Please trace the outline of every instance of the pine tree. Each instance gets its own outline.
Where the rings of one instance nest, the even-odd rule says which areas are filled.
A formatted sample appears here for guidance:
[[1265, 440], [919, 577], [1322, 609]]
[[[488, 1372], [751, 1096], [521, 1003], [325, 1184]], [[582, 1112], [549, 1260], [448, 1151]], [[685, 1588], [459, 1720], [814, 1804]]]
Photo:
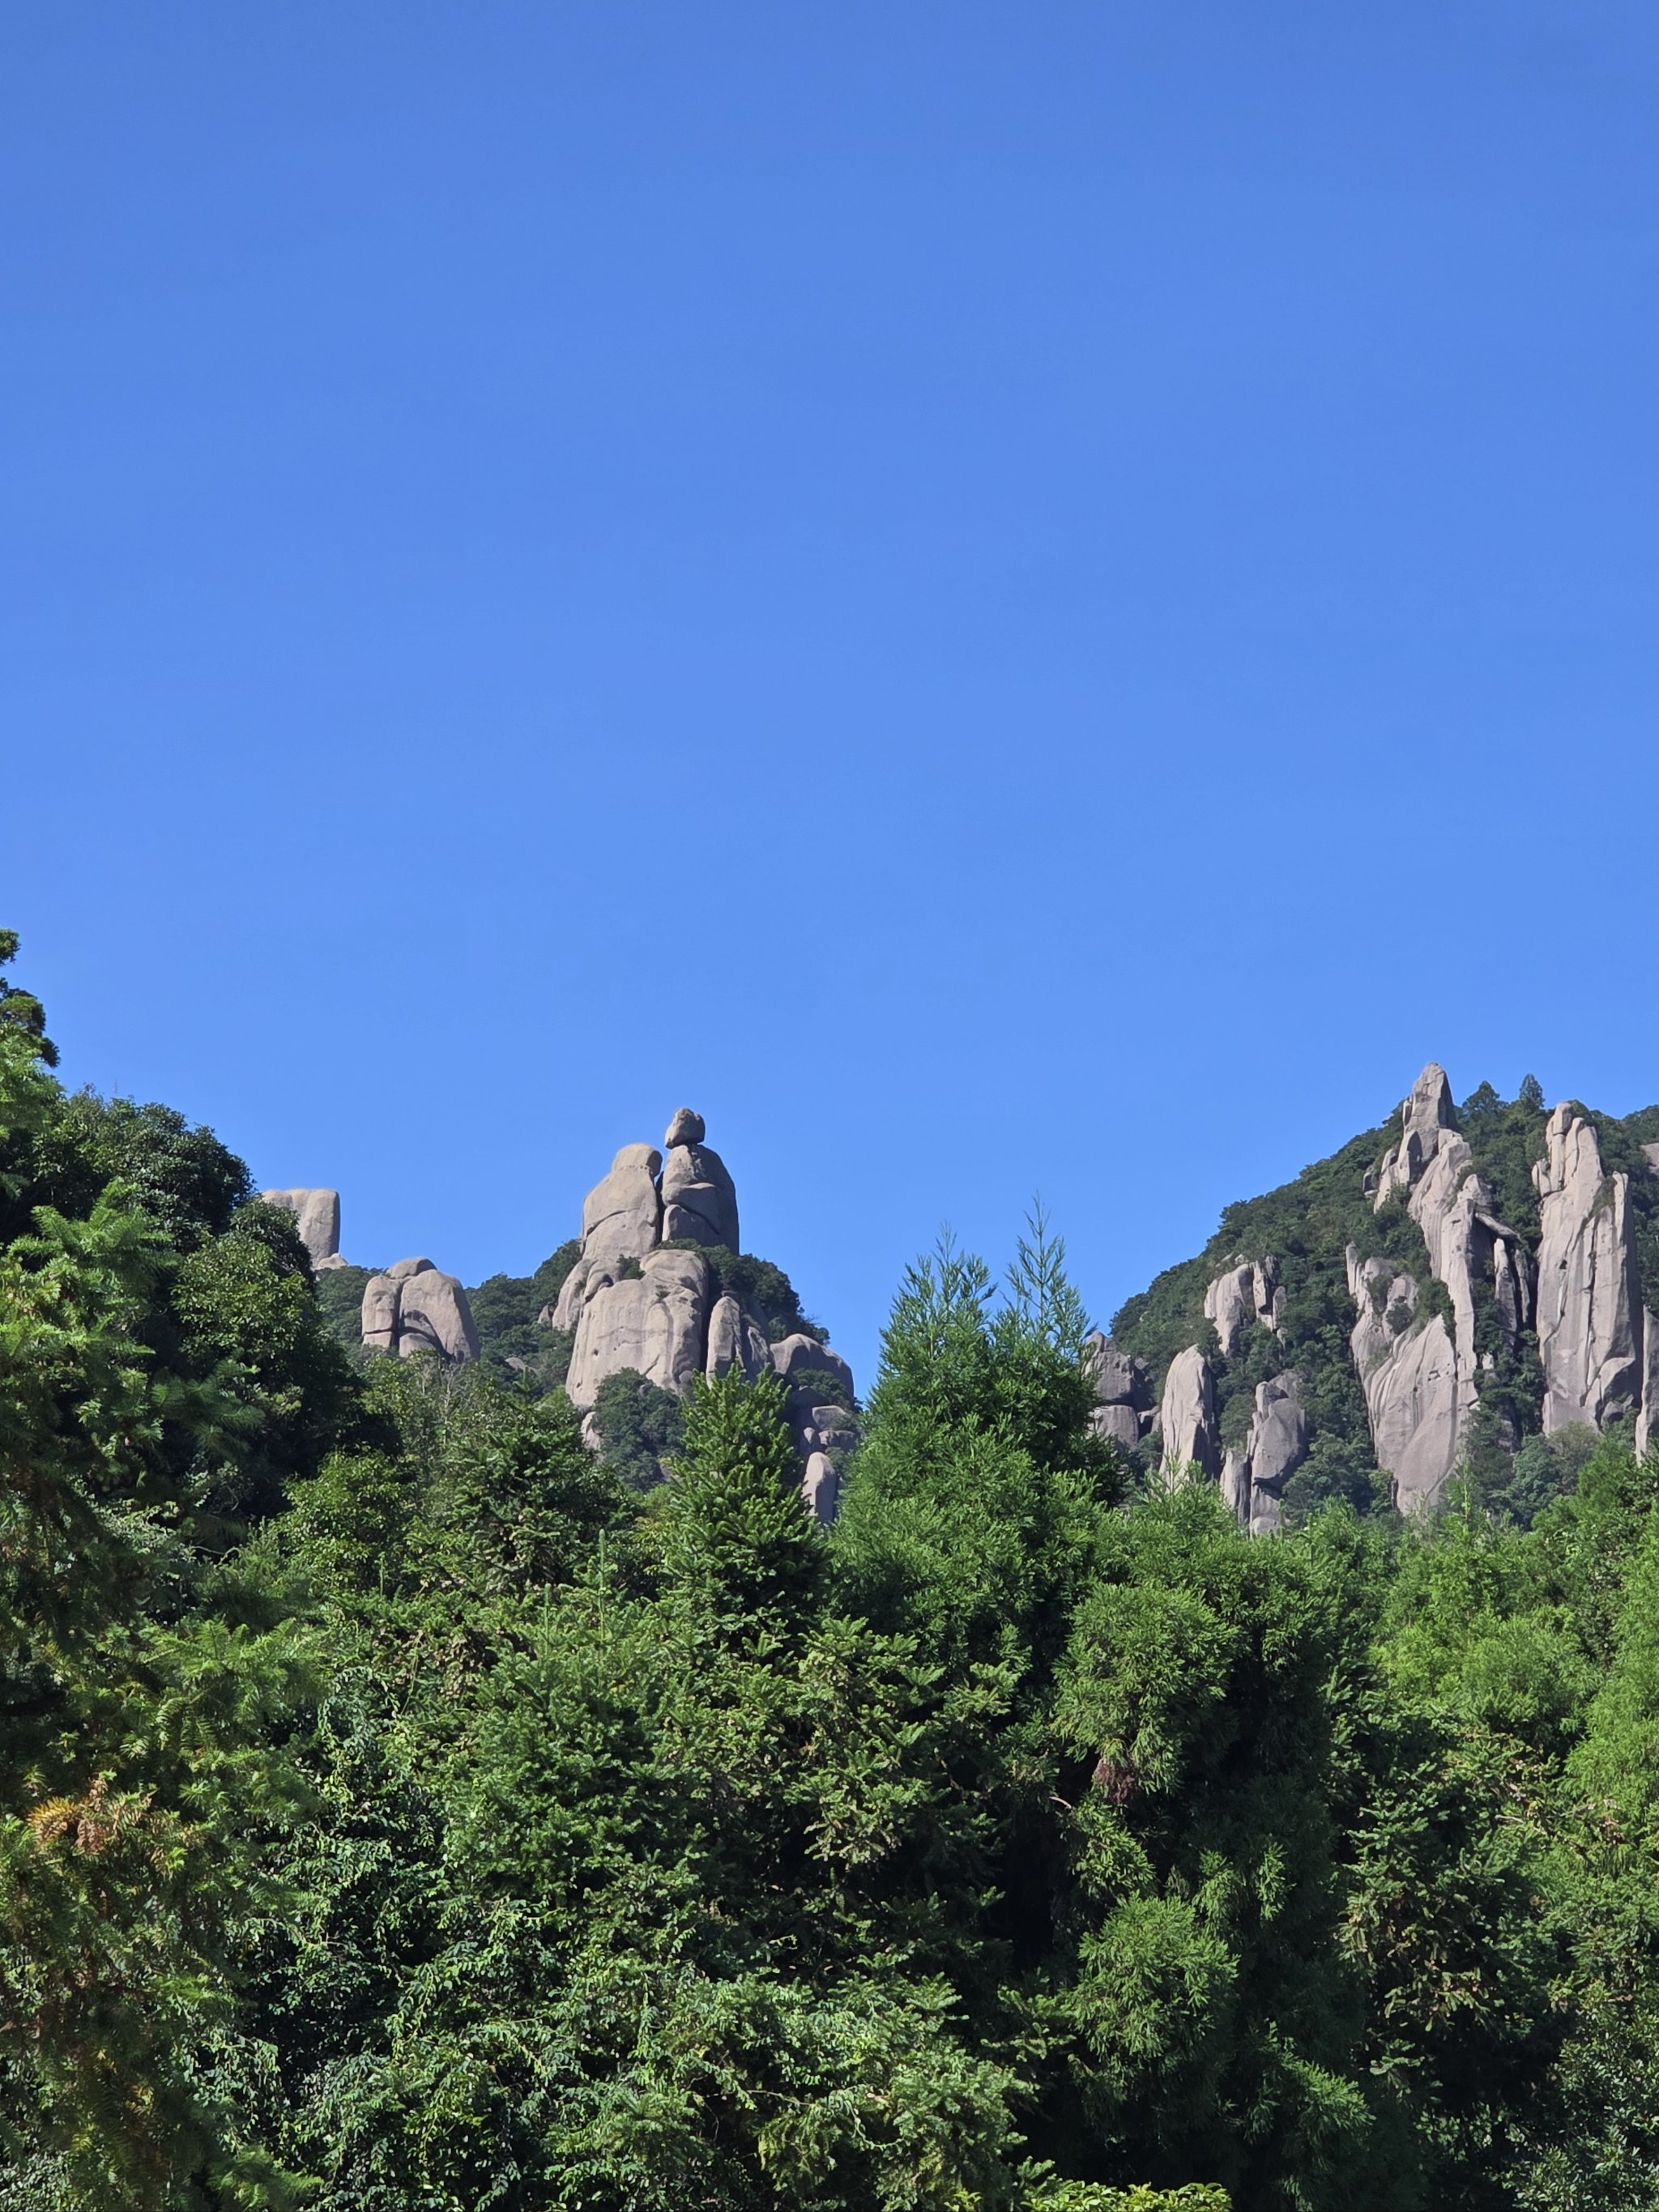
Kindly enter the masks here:
[[663, 1561], [672, 1595], [703, 1631], [732, 1645], [750, 1645], [763, 1638], [799, 1635], [812, 1614], [823, 1577], [824, 1544], [802, 1498], [799, 1470], [785, 1422], [783, 1385], [769, 1374], [750, 1382], [735, 1369], [722, 1377], [695, 1383], [665, 1517]]

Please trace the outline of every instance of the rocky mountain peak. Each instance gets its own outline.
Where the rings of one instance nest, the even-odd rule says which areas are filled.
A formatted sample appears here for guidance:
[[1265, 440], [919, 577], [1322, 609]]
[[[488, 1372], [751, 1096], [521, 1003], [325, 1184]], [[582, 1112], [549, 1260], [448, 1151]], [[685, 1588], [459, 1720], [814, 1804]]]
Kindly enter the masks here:
[[627, 1370], [661, 1389], [686, 1396], [696, 1375], [718, 1376], [737, 1367], [750, 1376], [769, 1369], [788, 1381], [808, 1378], [790, 1391], [787, 1410], [803, 1464], [805, 1492], [821, 1519], [832, 1518], [838, 1502], [841, 1462], [856, 1431], [852, 1376], [843, 1362], [821, 1340], [798, 1332], [773, 1345], [762, 1319], [721, 1286], [707, 1253], [735, 1256], [740, 1252], [738, 1202], [733, 1181], [718, 1153], [706, 1145], [703, 1117], [684, 1106], [675, 1113], [665, 1134], [665, 1155], [644, 1144], [624, 1145], [583, 1203], [580, 1255], [567, 1277], [550, 1321], [574, 1338], [565, 1389], [578, 1408], [590, 1413], [607, 1376]]
[[1398, 1146], [1380, 1163], [1374, 1204], [1378, 1212], [1394, 1194], [1408, 1192], [1428, 1165], [1438, 1156], [1444, 1133], [1455, 1131], [1455, 1116], [1449, 1079], [1443, 1067], [1432, 1061], [1425, 1066], [1401, 1108], [1401, 1134]]
[[[1322, 1484], [1339, 1465], [1343, 1494], [1364, 1500], [1379, 1470], [1400, 1507], [1429, 1506], [1472, 1454], [1505, 1462], [1530, 1437], [1634, 1419], [1643, 1444], [1659, 1414], [1659, 1117], [1650, 1109], [1622, 1125], [1564, 1103], [1546, 1119], [1530, 1081], [1510, 1104], [1483, 1085], [1460, 1117], [1444, 1068], [1430, 1061], [1405, 1097], [1380, 1158], [1360, 1139], [1277, 1191], [1227, 1210], [1226, 1228], [1201, 1258], [1170, 1270], [1117, 1316], [1111, 1359], [1097, 1356], [1097, 1425], [1155, 1472], [1184, 1466], [1219, 1482], [1243, 1524], [1259, 1534], [1276, 1527], [1287, 1481], [1322, 1440]], [[1159, 1403], [1151, 1432], [1128, 1409], [1121, 1376], [1133, 1356], [1148, 1357]], [[1353, 1311], [1346, 1364], [1333, 1359], [1328, 1318], [1345, 1292]], [[1609, 1164], [1597, 1128], [1609, 1132], [1617, 1152]]]

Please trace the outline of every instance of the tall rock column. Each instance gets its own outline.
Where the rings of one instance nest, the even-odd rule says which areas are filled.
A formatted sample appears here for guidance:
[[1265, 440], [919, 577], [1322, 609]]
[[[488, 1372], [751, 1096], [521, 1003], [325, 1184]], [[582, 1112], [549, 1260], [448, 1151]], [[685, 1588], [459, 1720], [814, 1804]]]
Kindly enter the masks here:
[[1452, 1309], [1449, 1330], [1438, 1316], [1418, 1317], [1420, 1287], [1414, 1278], [1349, 1248], [1348, 1279], [1359, 1313], [1350, 1342], [1367, 1400], [1376, 1462], [1393, 1477], [1401, 1506], [1433, 1499], [1458, 1462], [1479, 1396], [1480, 1361], [1476, 1345], [1476, 1282], [1491, 1278], [1501, 1321], [1512, 1343], [1531, 1316], [1531, 1271], [1522, 1238], [1492, 1216], [1491, 1195], [1456, 1121], [1444, 1069], [1431, 1061], [1401, 1107], [1401, 1138], [1378, 1165], [1374, 1211], [1399, 1197], [1423, 1234], [1431, 1277], [1446, 1286]]
[[1237, 1353], [1248, 1328], [1255, 1323], [1271, 1329], [1277, 1328], [1284, 1309], [1284, 1294], [1279, 1285], [1277, 1261], [1270, 1255], [1262, 1261], [1243, 1261], [1212, 1280], [1206, 1291], [1203, 1311], [1216, 1328], [1218, 1348], [1223, 1357], [1231, 1359]]
[[1206, 1477], [1215, 1479], [1221, 1466], [1220, 1440], [1216, 1423], [1212, 1376], [1207, 1360], [1195, 1346], [1177, 1353], [1167, 1370], [1161, 1400], [1159, 1420], [1164, 1480], [1171, 1486], [1177, 1481], [1188, 1464], [1195, 1465]]
[[1252, 1425], [1243, 1452], [1228, 1451], [1221, 1474], [1222, 1493], [1247, 1533], [1258, 1536], [1278, 1533], [1282, 1524], [1282, 1498], [1288, 1480], [1306, 1456], [1310, 1438], [1308, 1419], [1300, 1403], [1298, 1376], [1288, 1370], [1255, 1387]]
[[1644, 1344], [1642, 1398], [1636, 1426], [1635, 1444], [1638, 1455], [1646, 1453], [1652, 1443], [1659, 1438], [1659, 1318], [1645, 1309], [1643, 1315]]
[[1403, 1511], [1433, 1502], [1455, 1464], [1461, 1442], [1459, 1386], [1455, 1348], [1440, 1316], [1421, 1316], [1417, 1310], [1420, 1287], [1410, 1273], [1400, 1273], [1382, 1259], [1360, 1260], [1358, 1247], [1349, 1245], [1346, 1254], [1348, 1284], [1360, 1315], [1349, 1340], [1365, 1397], [1376, 1462], [1393, 1479], [1396, 1501]]
[[1600, 1427], [1638, 1411], [1642, 1402], [1644, 1357], [1643, 1311], [1627, 1175], [1605, 1175], [1593, 1126], [1569, 1103], [1556, 1107], [1546, 1127], [1547, 1152], [1532, 1170], [1540, 1204], [1541, 1230], [1538, 1263], [1537, 1328], [1546, 1389], [1541, 1416], [1546, 1434], [1578, 1423]]

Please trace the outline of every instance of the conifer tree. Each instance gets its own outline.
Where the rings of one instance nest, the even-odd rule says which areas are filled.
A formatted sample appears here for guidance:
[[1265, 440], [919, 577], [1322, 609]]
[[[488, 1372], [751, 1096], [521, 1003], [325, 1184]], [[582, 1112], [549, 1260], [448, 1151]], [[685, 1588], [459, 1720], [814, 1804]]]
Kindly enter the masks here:
[[823, 1543], [802, 1498], [799, 1470], [784, 1420], [784, 1386], [769, 1374], [749, 1382], [735, 1369], [715, 1380], [695, 1382], [665, 1516], [663, 1560], [672, 1596], [702, 1631], [731, 1645], [751, 1646], [763, 1639], [800, 1635], [813, 1612], [823, 1574]]

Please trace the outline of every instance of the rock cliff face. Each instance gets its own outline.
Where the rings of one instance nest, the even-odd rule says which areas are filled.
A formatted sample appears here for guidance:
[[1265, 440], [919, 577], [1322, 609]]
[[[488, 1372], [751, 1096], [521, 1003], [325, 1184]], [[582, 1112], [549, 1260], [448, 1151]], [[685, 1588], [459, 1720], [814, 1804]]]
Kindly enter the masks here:
[[1154, 1420], [1151, 1378], [1146, 1363], [1124, 1352], [1100, 1331], [1094, 1332], [1088, 1340], [1088, 1356], [1097, 1401], [1091, 1420], [1097, 1433], [1126, 1450], [1133, 1449], [1149, 1431]]
[[338, 1269], [347, 1264], [339, 1255], [340, 1203], [338, 1190], [317, 1188], [264, 1190], [259, 1195], [264, 1203], [282, 1208], [295, 1217], [300, 1236], [308, 1252], [313, 1270]]
[[1635, 1440], [1637, 1451], [1645, 1453], [1659, 1432], [1659, 1320], [1650, 1310], [1644, 1312], [1644, 1378], [1641, 1406], [1636, 1425]]
[[1243, 1528], [1257, 1536], [1278, 1532], [1282, 1524], [1282, 1500], [1285, 1486], [1306, 1456], [1310, 1424], [1299, 1401], [1299, 1377], [1288, 1370], [1256, 1386], [1250, 1428], [1243, 1449], [1228, 1453], [1222, 1468], [1221, 1491]]
[[1166, 1374], [1159, 1409], [1158, 1429], [1162, 1444], [1162, 1471], [1165, 1482], [1172, 1486], [1188, 1466], [1195, 1466], [1206, 1477], [1218, 1474], [1222, 1459], [1217, 1426], [1212, 1370], [1202, 1352], [1194, 1346], [1177, 1354]]
[[408, 1358], [420, 1352], [435, 1353], [453, 1363], [477, 1358], [478, 1341], [466, 1293], [458, 1279], [436, 1269], [429, 1258], [417, 1257], [405, 1260], [372, 1277], [364, 1289], [362, 1313], [362, 1342], [370, 1349]]
[[695, 1375], [719, 1376], [737, 1365], [751, 1376], [769, 1366], [788, 1383], [787, 1413], [803, 1465], [803, 1489], [820, 1519], [832, 1519], [839, 1501], [840, 1466], [856, 1438], [853, 1378], [845, 1363], [822, 1341], [800, 1333], [771, 1344], [763, 1320], [720, 1286], [701, 1248], [738, 1252], [738, 1216], [734, 1183], [719, 1155], [706, 1146], [702, 1117], [681, 1108], [665, 1133], [665, 1153], [642, 1143], [623, 1146], [582, 1206], [581, 1252], [548, 1320], [574, 1334], [566, 1389], [580, 1411], [590, 1412], [607, 1376], [630, 1369], [663, 1389], [688, 1395]]
[[[1380, 1478], [1401, 1509], [1431, 1506], [1452, 1474], [1476, 1460], [1504, 1462], [1528, 1434], [1634, 1421], [1639, 1445], [1659, 1430], [1659, 1109], [1600, 1125], [1615, 1150], [1609, 1169], [1593, 1117], [1570, 1103], [1546, 1116], [1534, 1085], [1509, 1106], [1486, 1085], [1458, 1112], [1443, 1069], [1426, 1066], [1385, 1133], [1354, 1143], [1277, 1192], [1230, 1209], [1206, 1255], [1172, 1270], [1124, 1309], [1093, 1351], [1097, 1430], [1164, 1476], [1188, 1464], [1218, 1483], [1244, 1526], [1264, 1534], [1280, 1525], [1285, 1492], [1304, 1465], [1328, 1494], [1368, 1499]], [[1345, 1291], [1352, 1313], [1345, 1364], [1332, 1351], [1333, 1322]], [[1161, 1395], [1153, 1448], [1142, 1407], [1152, 1382]]]
[[672, 1248], [653, 1250], [628, 1274], [604, 1261], [588, 1268], [586, 1297], [580, 1313], [566, 1389], [574, 1403], [584, 1411], [592, 1407], [603, 1379], [623, 1368], [634, 1369], [659, 1387], [684, 1395], [694, 1374], [704, 1371], [707, 1352], [707, 1322], [711, 1302], [708, 1264], [698, 1252]]
[[1551, 1115], [1547, 1131], [1547, 1152], [1533, 1170], [1542, 1225], [1538, 1261], [1538, 1339], [1546, 1384], [1542, 1422], [1547, 1435], [1573, 1423], [1601, 1427], [1642, 1410], [1644, 1358], [1643, 1310], [1626, 1174], [1604, 1175], [1595, 1130], [1572, 1107], [1563, 1103]]
[[1418, 1316], [1419, 1285], [1410, 1274], [1392, 1277], [1383, 1292], [1377, 1263], [1349, 1247], [1349, 1282], [1359, 1314], [1351, 1341], [1367, 1398], [1378, 1464], [1392, 1477], [1401, 1506], [1432, 1500], [1458, 1462], [1480, 1395], [1481, 1363], [1476, 1342], [1477, 1297], [1489, 1281], [1498, 1314], [1511, 1344], [1532, 1319], [1532, 1264], [1522, 1238], [1493, 1214], [1492, 1194], [1458, 1129], [1445, 1071], [1431, 1062], [1401, 1108], [1401, 1138], [1378, 1168], [1373, 1211], [1400, 1199], [1422, 1233], [1431, 1279], [1446, 1286], [1451, 1311], [1450, 1331], [1441, 1316]]
[[1237, 1352], [1246, 1329], [1254, 1322], [1275, 1328], [1283, 1307], [1283, 1292], [1279, 1287], [1277, 1261], [1270, 1256], [1259, 1261], [1244, 1261], [1212, 1280], [1206, 1294], [1203, 1314], [1215, 1327], [1221, 1355], [1231, 1358]]
[[648, 1145], [635, 1143], [620, 1147], [606, 1176], [587, 1194], [583, 1205], [581, 1222], [582, 1260], [579, 1264], [585, 1273], [593, 1274], [628, 1260], [641, 1261], [661, 1242], [661, 1206], [657, 1178], [663, 1164], [660, 1152]]
[[1392, 1478], [1396, 1503], [1404, 1510], [1434, 1499], [1455, 1464], [1465, 1411], [1459, 1380], [1457, 1355], [1442, 1316], [1419, 1316], [1418, 1281], [1376, 1258], [1360, 1261], [1357, 1246], [1348, 1249], [1350, 1289], [1360, 1314], [1350, 1340], [1354, 1362], [1364, 1388], [1377, 1464]]

